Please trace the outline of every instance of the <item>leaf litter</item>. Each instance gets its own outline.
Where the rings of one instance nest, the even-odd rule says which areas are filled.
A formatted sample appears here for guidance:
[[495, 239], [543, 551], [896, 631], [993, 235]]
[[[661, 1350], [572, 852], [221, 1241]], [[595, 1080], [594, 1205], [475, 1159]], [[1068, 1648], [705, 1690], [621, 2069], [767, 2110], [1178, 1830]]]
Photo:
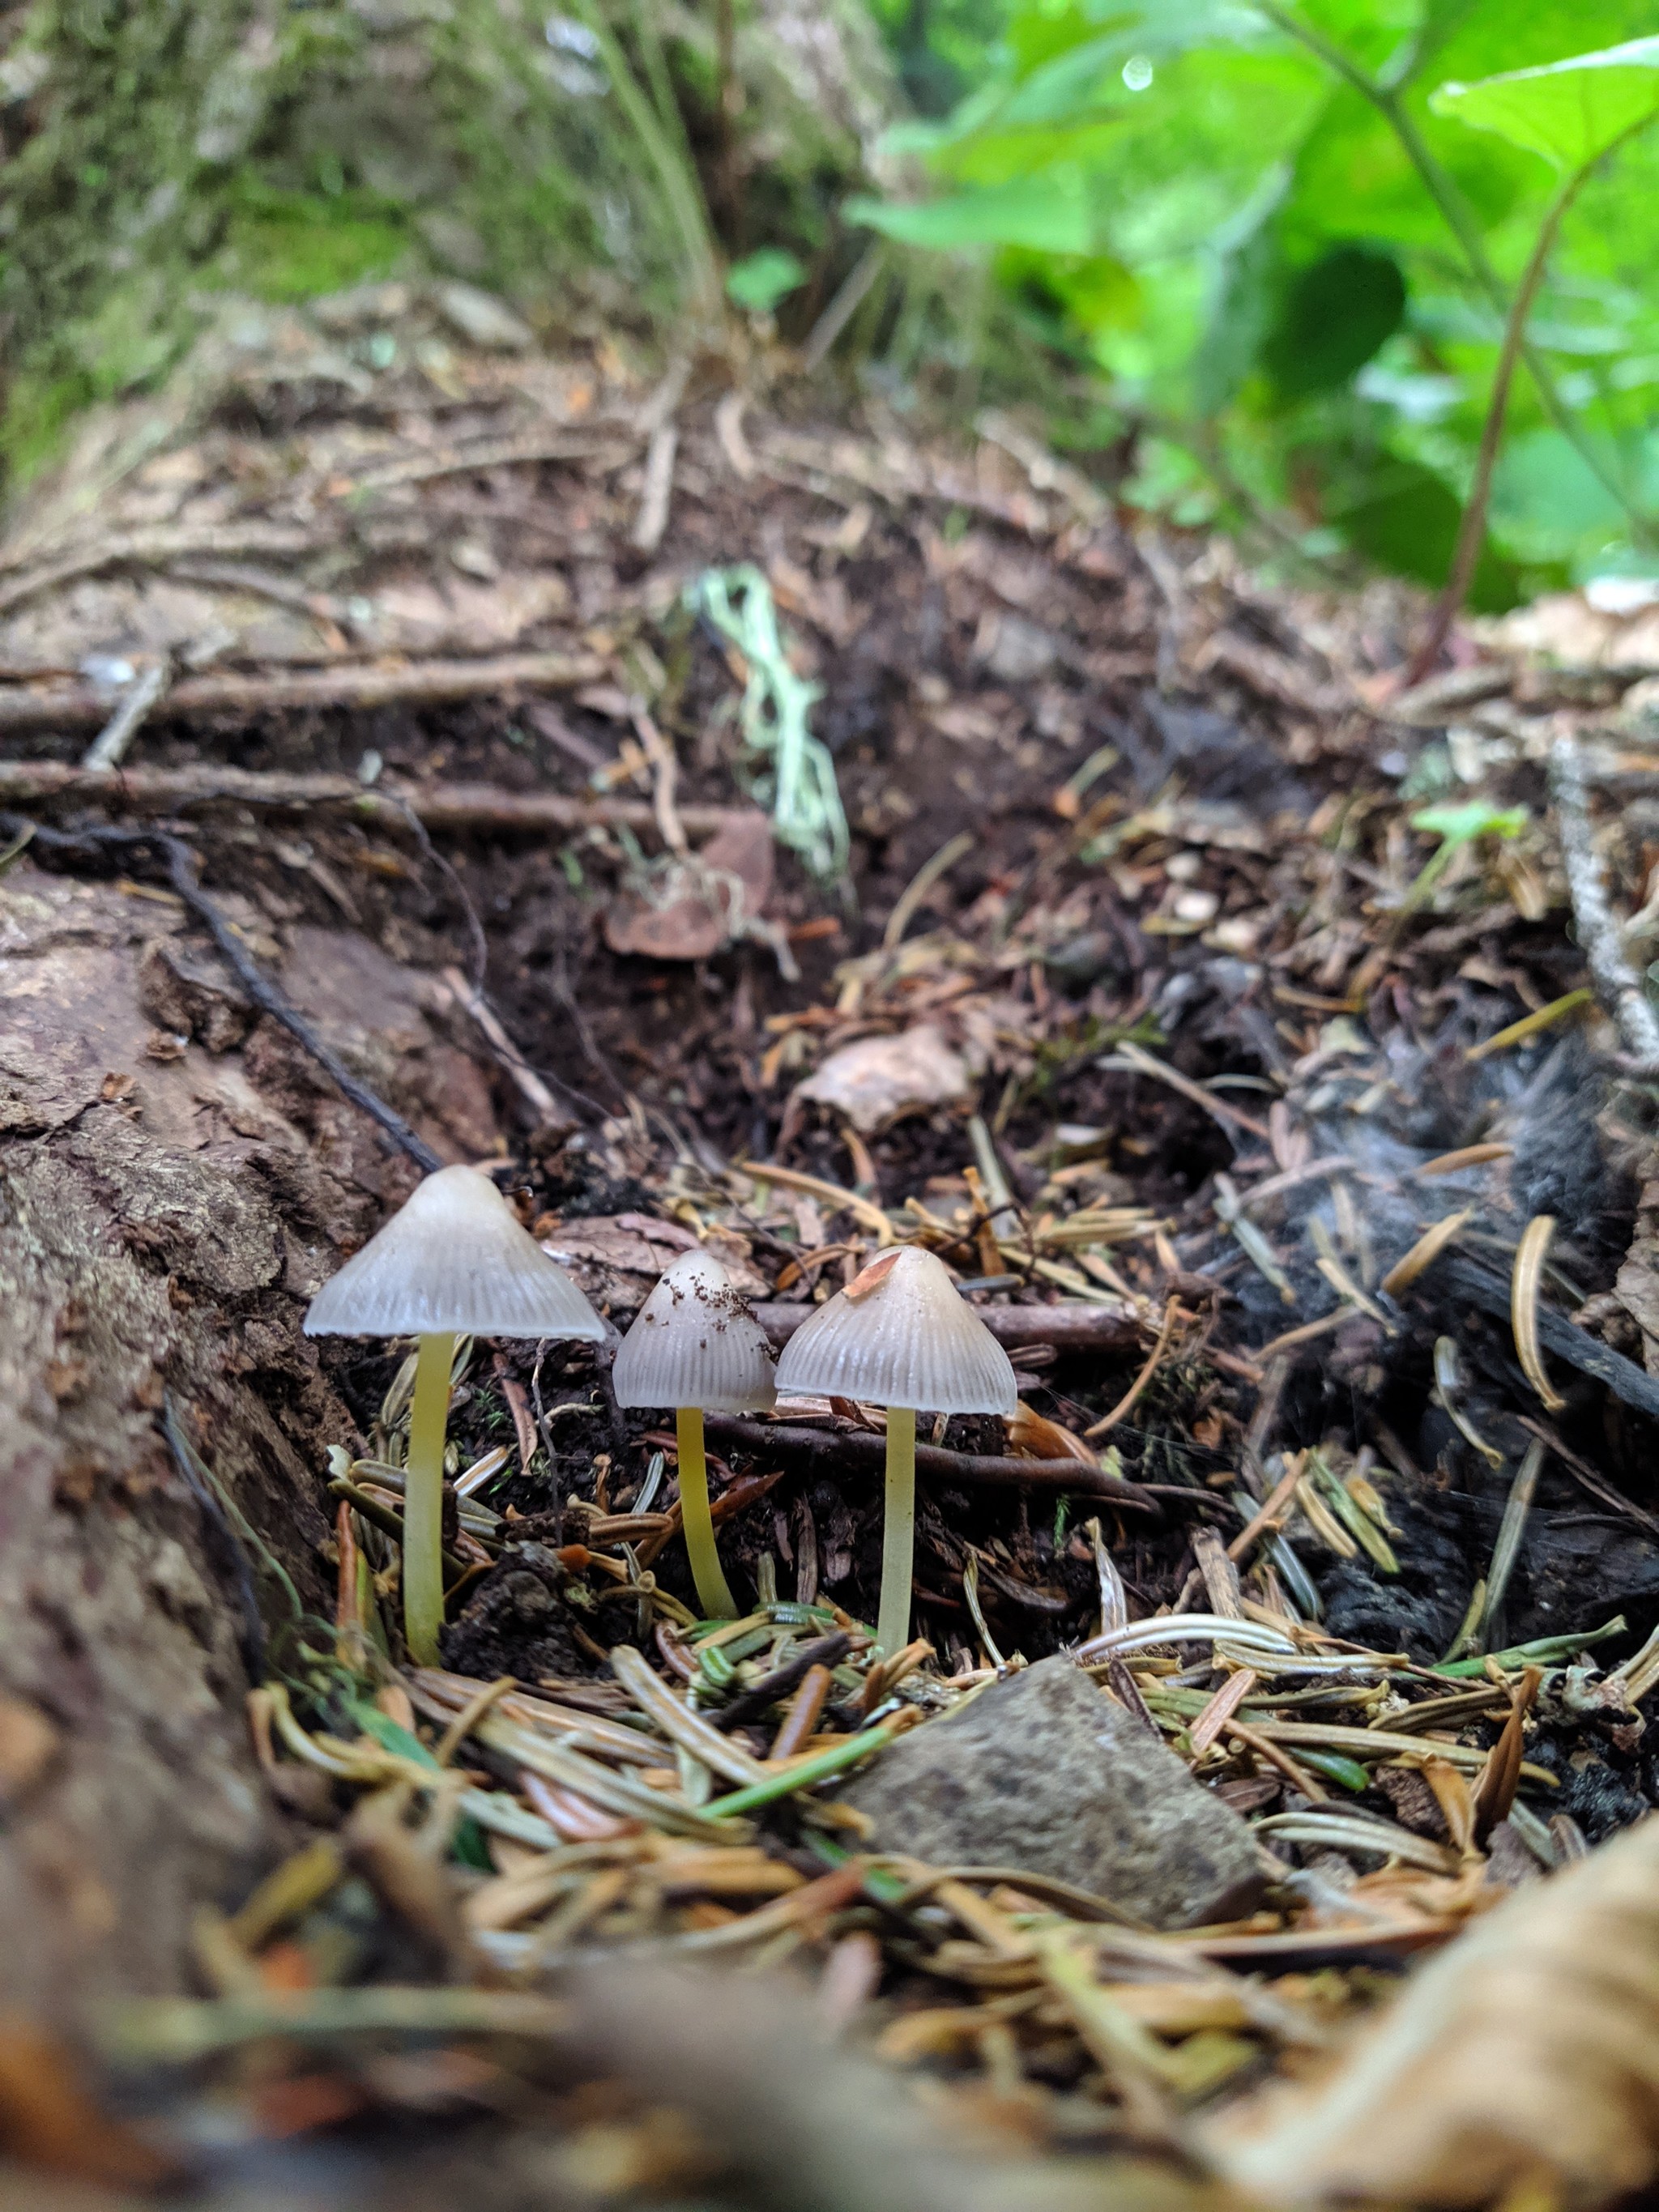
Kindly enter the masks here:
[[[528, 1225], [623, 1326], [671, 1254], [705, 1242], [742, 1272], [772, 1340], [897, 1242], [935, 1251], [1015, 1358], [1022, 1413], [924, 1429], [914, 1643], [885, 1657], [872, 1644], [879, 1410], [829, 1400], [709, 1430], [716, 1531], [746, 1613], [699, 1620], [680, 1545], [673, 1436], [610, 1403], [603, 1353], [463, 1344], [457, 1358], [445, 1665], [404, 1665], [397, 1632], [407, 1364], [331, 1349], [326, 1370], [357, 1428], [318, 1468], [333, 1511], [336, 1616], [282, 1628], [249, 1716], [269, 1784], [306, 1833], [234, 1910], [200, 1917], [194, 1996], [130, 2002], [109, 2016], [105, 2053], [126, 2077], [230, 2110], [252, 2139], [535, 2112], [594, 2202], [712, 2187], [795, 2202], [749, 2140], [769, 2129], [861, 2203], [753, 2026], [881, 2100], [901, 2168], [930, 2126], [988, 2130], [988, 2203], [1070, 2180], [1199, 2202], [1219, 2179], [1269, 2202], [1601, 2203], [1650, 2180], [1651, 1759], [1643, 1743], [1659, 1579], [1646, 1477], [1659, 1393], [1650, 1218], [1658, 1178], [1640, 974], [1652, 866], [1652, 732], [1638, 668], [1565, 665], [1491, 630], [1474, 669], [1400, 691], [1413, 610], [1382, 586], [1341, 603], [1264, 587], [1200, 540], [1152, 542], [997, 441], [935, 450], [886, 418], [825, 427], [750, 398], [742, 447], [766, 489], [734, 479], [710, 390], [679, 380], [679, 441], [654, 550], [635, 536], [654, 398], [617, 359], [448, 358], [444, 382], [333, 326], [385, 403], [371, 412], [317, 396], [262, 423], [260, 466], [216, 416], [207, 353], [193, 434], [90, 448], [37, 497], [5, 557], [6, 802], [46, 812], [179, 807], [210, 886], [234, 868], [278, 930], [344, 908], [480, 1024], [520, 1120], [501, 1175]], [[836, 1784], [903, 1737], [1060, 1650], [1254, 1827], [1266, 1887], [1243, 1919], [1158, 1933], [1112, 1899], [1013, 1864], [930, 1865], [875, 1850]], [[73, 766], [89, 720], [82, 665], [114, 647], [184, 665], [321, 680], [235, 729], [155, 695], [124, 734], [131, 778], [90, 791]], [[702, 2004], [753, 2063], [720, 2103], [673, 1973], [723, 1968]], [[50, 2100], [6, 2126], [15, 2154], [65, 2163]], [[366, 710], [367, 654], [408, 654], [401, 690]], [[474, 688], [422, 672], [441, 652], [474, 658]], [[483, 923], [485, 968], [457, 970], [469, 912]], [[97, 476], [96, 543], [76, 500], [77, 471]], [[234, 384], [258, 416], [257, 366], [242, 351]]]

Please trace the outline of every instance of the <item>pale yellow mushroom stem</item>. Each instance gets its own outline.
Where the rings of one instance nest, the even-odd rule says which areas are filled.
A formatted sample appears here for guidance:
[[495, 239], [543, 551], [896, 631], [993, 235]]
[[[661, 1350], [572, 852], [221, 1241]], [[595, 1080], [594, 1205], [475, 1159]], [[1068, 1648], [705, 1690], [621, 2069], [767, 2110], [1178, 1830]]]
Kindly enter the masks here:
[[678, 1480], [683, 1527], [688, 1556], [703, 1618], [734, 1619], [739, 1611], [725, 1577], [719, 1557], [709, 1500], [702, 1412], [699, 1407], [682, 1407], [677, 1409]]
[[915, 1411], [912, 1408], [889, 1407], [887, 1413], [883, 1559], [877, 1638], [881, 1653], [890, 1656], [902, 1650], [908, 1641], [911, 1608], [915, 1504]]
[[405, 1637], [411, 1656], [422, 1666], [440, 1665], [439, 1635], [444, 1618], [441, 1537], [443, 1467], [455, 1334], [436, 1333], [419, 1336], [406, 1465], [402, 1577]]

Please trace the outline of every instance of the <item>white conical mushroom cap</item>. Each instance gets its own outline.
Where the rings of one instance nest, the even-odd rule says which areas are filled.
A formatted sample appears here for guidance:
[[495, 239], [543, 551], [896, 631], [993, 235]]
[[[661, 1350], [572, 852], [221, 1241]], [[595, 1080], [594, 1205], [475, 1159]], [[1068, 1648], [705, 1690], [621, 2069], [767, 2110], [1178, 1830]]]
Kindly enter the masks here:
[[571, 1278], [542, 1250], [518, 1220], [493, 1182], [472, 1168], [457, 1165], [434, 1173], [421, 1183], [400, 1211], [328, 1282], [313, 1302], [304, 1324], [306, 1334], [378, 1336], [463, 1332], [493, 1337], [604, 1340], [605, 1327]]
[[883, 1254], [848, 1287], [817, 1310], [797, 1329], [780, 1356], [777, 1384], [782, 1393], [840, 1396], [876, 1404], [952, 1413], [1013, 1413], [1018, 1406], [1014, 1373], [1007, 1355], [960, 1295], [942, 1261], [921, 1247], [901, 1247], [895, 1254]]
[[771, 1408], [775, 1398], [773, 1359], [764, 1331], [751, 1313], [731, 1273], [714, 1254], [701, 1248], [684, 1253], [664, 1271], [617, 1354], [611, 1375], [617, 1405], [635, 1407], [685, 1407], [734, 1413]]

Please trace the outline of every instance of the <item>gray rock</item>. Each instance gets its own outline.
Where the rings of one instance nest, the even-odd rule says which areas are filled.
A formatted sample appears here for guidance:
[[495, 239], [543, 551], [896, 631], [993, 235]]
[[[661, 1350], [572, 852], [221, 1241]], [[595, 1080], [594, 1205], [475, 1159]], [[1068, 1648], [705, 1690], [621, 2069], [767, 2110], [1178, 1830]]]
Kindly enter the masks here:
[[513, 352], [530, 350], [535, 343], [534, 335], [526, 325], [499, 298], [474, 286], [456, 280], [438, 286], [433, 298], [441, 314], [463, 338], [485, 349]]
[[1158, 1929], [1189, 1926], [1231, 1917], [1249, 1909], [1263, 1884], [1254, 1841], [1243, 1819], [1194, 1780], [1183, 1763], [1068, 1660], [1055, 1656], [991, 1686], [963, 1709], [903, 1735], [843, 1792], [843, 1800], [873, 1820], [873, 1848], [909, 1854], [932, 1865], [994, 1865], [1058, 1878], [1097, 1893]]

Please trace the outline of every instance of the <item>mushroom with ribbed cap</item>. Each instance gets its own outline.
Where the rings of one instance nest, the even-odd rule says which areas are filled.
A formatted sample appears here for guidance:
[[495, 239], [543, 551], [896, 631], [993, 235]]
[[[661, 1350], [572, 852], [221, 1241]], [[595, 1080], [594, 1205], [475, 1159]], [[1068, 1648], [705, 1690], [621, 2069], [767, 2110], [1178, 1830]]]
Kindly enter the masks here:
[[860, 1399], [888, 1408], [883, 1566], [877, 1641], [889, 1656], [902, 1649], [908, 1637], [914, 1544], [915, 1411], [1012, 1415], [1018, 1407], [1015, 1379], [1008, 1357], [961, 1296], [943, 1262], [924, 1249], [910, 1245], [882, 1254], [797, 1329], [781, 1356], [776, 1377], [780, 1391]]
[[416, 1336], [417, 1353], [406, 1469], [403, 1570], [405, 1634], [411, 1653], [422, 1664], [436, 1664], [443, 1610], [441, 1551], [442, 1467], [454, 1340], [462, 1333], [496, 1337], [603, 1340], [605, 1328], [574, 1282], [523, 1228], [495, 1185], [472, 1168], [453, 1165], [428, 1176], [390, 1222], [325, 1285], [308, 1309], [304, 1328], [310, 1335]]
[[687, 1551], [700, 1602], [707, 1618], [733, 1618], [738, 1609], [720, 1563], [708, 1497], [703, 1425], [704, 1410], [738, 1413], [769, 1410], [775, 1400], [773, 1361], [765, 1333], [754, 1317], [728, 1267], [713, 1253], [701, 1248], [685, 1252], [665, 1270], [617, 1354], [611, 1375], [617, 1401], [622, 1407], [676, 1408], [679, 1491]]

